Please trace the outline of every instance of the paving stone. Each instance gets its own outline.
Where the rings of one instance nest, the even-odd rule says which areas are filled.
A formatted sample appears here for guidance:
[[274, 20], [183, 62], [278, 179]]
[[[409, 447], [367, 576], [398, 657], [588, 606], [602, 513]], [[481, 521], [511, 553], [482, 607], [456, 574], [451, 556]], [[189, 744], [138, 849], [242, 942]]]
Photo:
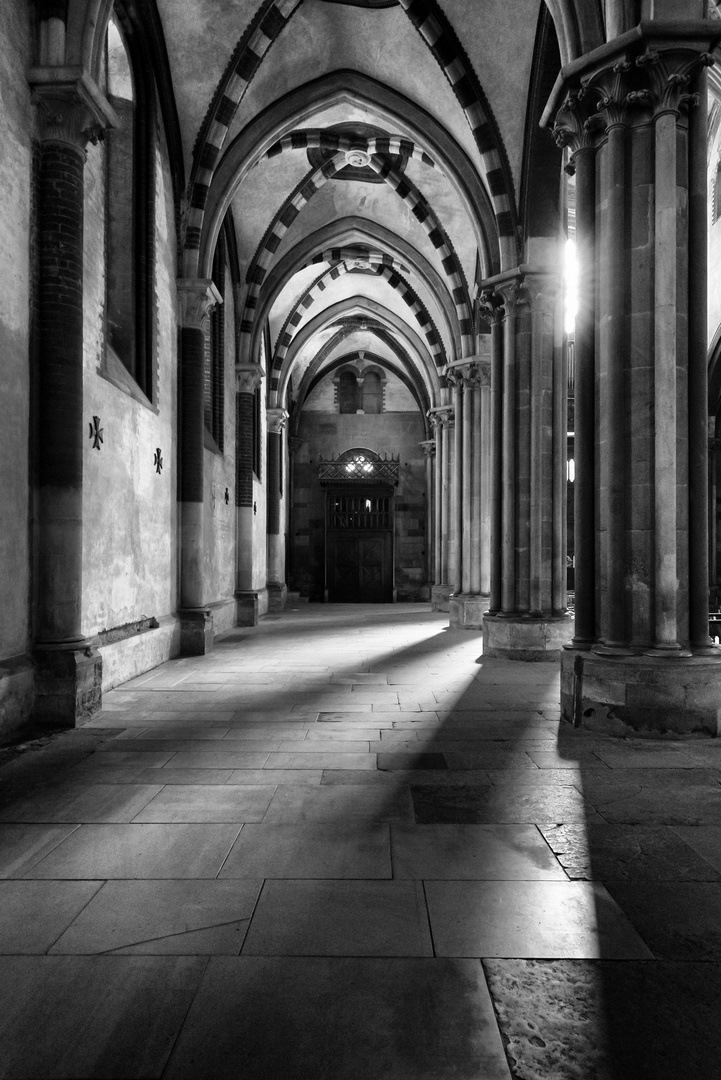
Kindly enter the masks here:
[[194, 785], [167, 786], [134, 818], [134, 822], [164, 823], [256, 822], [262, 819], [276, 789], [274, 785], [246, 786], [225, 784], [216, 786]]
[[360, 1077], [412, 1080], [511, 1080], [481, 966], [468, 960], [262, 957], [212, 958], [164, 1076], [169, 1080], [195, 1080], [202, 1072], [217, 1079], [269, 1080], [272, 1076], [292, 1080], [356, 1080]]
[[1, 880], [0, 885], [0, 954], [43, 954], [48, 950], [102, 886], [103, 881], [55, 881]]
[[525, 788], [514, 791], [498, 787], [465, 784], [452, 786], [419, 785], [413, 782], [411, 789], [416, 823], [421, 824], [537, 823], [550, 821], [581, 822], [600, 819], [575, 788], [569, 786], [541, 791], [529, 791]]
[[716, 1022], [717, 1003], [721, 995], [721, 964], [627, 961], [621, 964], [608, 961], [487, 959], [483, 963], [514, 1078], [518, 1080], [678, 1080], [682, 1077], [715, 1076], [721, 1056], [721, 1030]]
[[0, 1043], [2, 1047], [2, 1076], [10, 1078], [42, 1078], [46, 1080], [111, 1077], [124, 1078], [159, 1077], [197, 990], [207, 959], [192, 957], [83, 957], [34, 956], [0, 958]]
[[652, 883], [608, 881], [607, 886], [610, 893], [623, 909], [657, 958], [668, 960], [721, 961], [721, 884], [716, 882], [656, 882]]
[[721, 879], [721, 869], [715, 869], [686, 843], [669, 826], [639, 826], [600, 824], [565, 825], [539, 825], [539, 829], [571, 879], [585, 880], [676, 881], [716, 881]]
[[391, 825], [393, 878], [471, 880], [566, 880], [566, 875], [535, 826], [525, 825], [395, 825]]
[[65, 822], [69, 823], [116, 822], [130, 821], [161, 789], [162, 784], [121, 785], [62, 783], [14, 800], [0, 810], [0, 821], [13, 822]]
[[328, 956], [432, 956], [433, 952], [422, 886], [418, 882], [380, 881], [269, 880], [265, 883], [243, 947], [243, 955]]
[[220, 878], [357, 878], [374, 879], [391, 877], [390, 842], [388, 824], [350, 825], [346, 823], [293, 825], [264, 823], [244, 825], [221, 871]]

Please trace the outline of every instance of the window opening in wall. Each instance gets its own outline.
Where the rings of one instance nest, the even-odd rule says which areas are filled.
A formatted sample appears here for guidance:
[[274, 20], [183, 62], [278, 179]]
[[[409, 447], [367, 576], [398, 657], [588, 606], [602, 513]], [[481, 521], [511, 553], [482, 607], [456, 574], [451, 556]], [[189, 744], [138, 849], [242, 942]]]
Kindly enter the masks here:
[[364, 413], [369, 414], [378, 414], [383, 412], [383, 389], [381, 377], [377, 372], [367, 372], [364, 377], [362, 391], [362, 408]]
[[[224, 403], [225, 314], [223, 304], [217, 304], [211, 311], [208, 335], [206, 339], [204, 401], [205, 426], [221, 451], [223, 447]], [[225, 292], [226, 252], [225, 236], [221, 230], [214, 256], [212, 270], [212, 280], [222, 298]]]
[[712, 200], [712, 224], [715, 224], [721, 215], [721, 153], [716, 164], [713, 183]]
[[110, 374], [120, 363], [151, 402], [156, 398], [154, 359], [153, 310], [154, 306], [155, 88], [153, 80], [139, 63], [135, 63], [129, 43], [131, 39], [125, 31], [122, 11], [119, 4], [108, 22], [105, 56], [105, 77], [108, 100], [121, 120], [119, 127], [106, 132], [106, 173], [105, 196], [106, 235], [106, 319], [107, 367]]
[[353, 371], [345, 370], [340, 373], [338, 384], [338, 397], [339, 413], [354, 414], [361, 408], [361, 400], [360, 391], [356, 375]]

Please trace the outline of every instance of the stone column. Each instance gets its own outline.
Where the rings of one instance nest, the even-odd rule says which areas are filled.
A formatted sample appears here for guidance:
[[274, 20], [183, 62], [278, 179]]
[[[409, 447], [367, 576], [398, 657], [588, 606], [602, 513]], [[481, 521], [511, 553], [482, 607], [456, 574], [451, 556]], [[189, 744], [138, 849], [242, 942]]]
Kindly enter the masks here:
[[37, 516], [34, 530], [36, 569], [33, 579], [36, 678], [35, 721], [50, 727], [70, 727], [101, 714], [102, 659], [83, 632], [82, 589], [83, 567], [83, 522], [82, 509], [83, 455], [90, 418], [83, 417], [83, 252], [84, 166], [88, 141], [96, 142], [105, 128], [117, 122], [112, 109], [88, 78], [62, 80], [56, 69], [44, 68], [29, 72], [38, 114], [40, 139], [37, 196], [38, 218], [38, 294], [34, 314], [37, 345]]
[[269, 601], [269, 611], [278, 612], [283, 610], [287, 596], [287, 584], [285, 578], [285, 523], [281, 520], [282, 498], [283, 442], [283, 430], [290, 414], [284, 408], [267, 409], [268, 438], [268, 474], [266, 487], [267, 497], [267, 585]]
[[464, 557], [463, 547], [469, 542], [464, 536], [464, 470], [465, 466], [464, 457], [465, 445], [463, 376], [450, 364], [446, 370], [447, 384], [452, 388], [454, 421], [453, 430], [452, 466], [450, 478], [450, 507], [448, 537], [448, 578], [452, 595], [460, 595], [462, 591], [462, 569]]
[[[486, 302], [492, 289], [497, 295], [490, 307], [501, 315], [503, 331], [502, 404], [495, 400], [494, 452], [495, 458], [495, 523], [501, 527], [500, 556], [492, 560], [492, 573], [501, 576], [500, 585], [491, 578], [491, 598], [501, 609], [491, 607], [484, 619], [484, 655], [516, 659], [556, 660], [573, 627], [564, 604], [559, 606], [559, 585], [565, 571], [565, 485], [558, 480], [565, 470], [566, 414], [567, 388], [557, 326], [560, 310], [557, 302], [558, 274], [555, 269], [543, 270], [524, 265], [484, 282]], [[497, 343], [492, 342], [495, 377], [501, 362]]]
[[489, 448], [490, 465], [489, 474], [489, 519], [488, 524], [490, 547], [489, 588], [489, 614], [498, 615], [502, 609], [502, 578], [503, 556], [502, 540], [503, 508], [503, 464], [502, 441], [503, 433], [505, 312], [502, 295], [491, 288], [482, 291], [479, 302], [491, 327], [490, 401]]
[[[577, 500], [590, 507], [592, 486], [600, 487], [592, 545], [579, 546], [575, 557], [583, 588], [577, 591], [578, 635], [562, 656], [562, 713], [571, 723], [619, 733], [637, 730], [718, 732], [721, 695], [721, 650], [710, 647], [708, 634], [707, 471], [707, 416], [705, 311], [705, 125], [696, 114], [711, 49], [721, 37], [721, 26], [688, 20], [664, 28], [648, 21], [633, 42], [626, 36], [574, 64], [575, 71], [564, 87], [565, 101], [555, 98], [557, 139], [569, 145], [580, 177], [585, 262], [593, 256], [598, 274], [592, 305], [590, 273], [582, 277], [583, 343], [578, 360], [590, 385], [592, 366], [596, 398], [577, 412], [577, 436], [583, 428], [588, 459], [592, 424], [594, 469], [576, 467]], [[594, 600], [587, 582], [596, 574]], [[593, 194], [592, 158], [597, 143]], [[590, 511], [582, 516], [588, 532]]]
[[454, 413], [453, 405], [445, 404], [429, 410], [429, 418], [437, 427], [438, 437], [436, 441], [437, 514], [440, 526], [437, 547], [440, 557], [437, 561], [440, 565], [440, 573], [431, 591], [432, 609], [439, 611], [448, 611], [449, 596], [452, 591], [452, 585], [450, 581], [450, 553], [451, 511], [452, 503], [451, 496], [452, 458], [451, 454]]
[[435, 439], [421, 441], [420, 445], [426, 458], [426, 517], [425, 524], [426, 546], [426, 576], [429, 587], [434, 583], [435, 563], [435, 539], [434, 530], [436, 493], [434, 489], [434, 460], [436, 453], [436, 444]]
[[207, 606], [204, 567], [205, 548], [204, 521], [204, 388], [205, 338], [208, 329], [210, 312], [222, 299], [211, 279], [179, 279], [177, 285], [180, 304], [181, 349], [180, 366], [179, 429], [180, 515], [181, 533], [180, 564], [180, 655], [201, 655], [213, 650], [213, 623], [211, 609]]
[[236, 364], [236, 535], [237, 539], [236, 598], [236, 625], [257, 625], [259, 614], [258, 590], [254, 586], [253, 564], [254, 558], [254, 520], [255, 514], [253, 461], [254, 457], [254, 426], [255, 392], [260, 385], [264, 374], [263, 368], [256, 364]]
[[484, 612], [488, 609], [489, 595], [481, 592], [481, 580], [490, 578], [490, 548], [488, 542], [482, 547], [482, 520], [489, 520], [488, 453], [484, 454], [484, 442], [489, 447], [489, 431], [483, 427], [483, 395], [485, 391], [486, 423], [490, 422], [490, 360], [474, 355], [449, 365], [449, 377], [463, 384], [462, 409], [463, 416], [461, 486], [462, 502], [459, 527], [463, 538], [461, 553], [461, 571], [462, 591], [451, 596], [449, 608], [451, 624], [468, 629], [482, 630]]
[[433, 487], [434, 492], [433, 511], [433, 567], [432, 586], [439, 586], [442, 582], [442, 468], [441, 441], [441, 423], [439, 415], [430, 411], [428, 415], [430, 422], [435, 433], [435, 457], [433, 475], [434, 482]]

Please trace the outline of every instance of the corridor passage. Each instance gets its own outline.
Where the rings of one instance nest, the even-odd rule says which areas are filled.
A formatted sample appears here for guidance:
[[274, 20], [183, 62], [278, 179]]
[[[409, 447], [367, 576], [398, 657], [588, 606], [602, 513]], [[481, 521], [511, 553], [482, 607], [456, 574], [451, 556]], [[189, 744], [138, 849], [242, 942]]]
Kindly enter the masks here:
[[448, 629], [447, 618], [423, 605], [305, 605], [219, 638], [213, 655], [174, 660], [105, 695], [102, 721], [6, 752], [0, 771], [0, 1078], [237, 1078], [241, 1080], [657, 1080], [721, 1076], [721, 740], [620, 740], [558, 725], [558, 665], [482, 660], [480, 634]]

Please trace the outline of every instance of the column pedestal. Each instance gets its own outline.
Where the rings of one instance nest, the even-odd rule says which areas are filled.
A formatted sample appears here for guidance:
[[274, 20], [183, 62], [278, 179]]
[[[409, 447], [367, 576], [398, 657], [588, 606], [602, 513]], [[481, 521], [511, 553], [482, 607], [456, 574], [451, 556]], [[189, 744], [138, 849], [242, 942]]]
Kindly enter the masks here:
[[431, 592], [431, 603], [433, 611], [449, 612], [449, 599], [452, 592], [452, 586], [449, 584], [432, 585]]
[[490, 596], [479, 594], [459, 594], [449, 597], [449, 624], [461, 629], [482, 630], [484, 615], [488, 611]]
[[182, 656], [206, 655], [214, 650], [213, 616], [210, 609], [206, 608], [199, 609], [182, 609], [178, 611], [180, 622], [180, 652]]
[[35, 704], [33, 718], [35, 722], [49, 728], [64, 728], [77, 726], [100, 717], [102, 707], [102, 657], [94, 648], [88, 648], [73, 650], [38, 650], [35, 655]]
[[572, 617], [568, 615], [534, 617], [530, 616], [497, 616], [486, 614], [483, 620], [483, 656], [525, 661], [558, 661], [565, 645], [573, 635], [574, 626]]
[[257, 590], [244, 590], [235, 592], [236, 608], [236, 626], [257, 626], [259, 619], [259, 594]]
[[656, 657], [641, 655], [604, 655], [596, 652], [576, 650], [568, 645], [561, 654], [561, 712], [563, 720], [588, 730], [627, 737], [640, 734], [657, 735], [671, 732], [687, 734], [700, 733], [715, 736], [721, 732], [721, 666], [716, 656]]
[[269, 613], [278, 613], [283, 611], [286, 605], [287, 600], [288, 588], [285, 582], [276, 581], [272, 582], [267, 582], [268, 602], [268, 609]]

